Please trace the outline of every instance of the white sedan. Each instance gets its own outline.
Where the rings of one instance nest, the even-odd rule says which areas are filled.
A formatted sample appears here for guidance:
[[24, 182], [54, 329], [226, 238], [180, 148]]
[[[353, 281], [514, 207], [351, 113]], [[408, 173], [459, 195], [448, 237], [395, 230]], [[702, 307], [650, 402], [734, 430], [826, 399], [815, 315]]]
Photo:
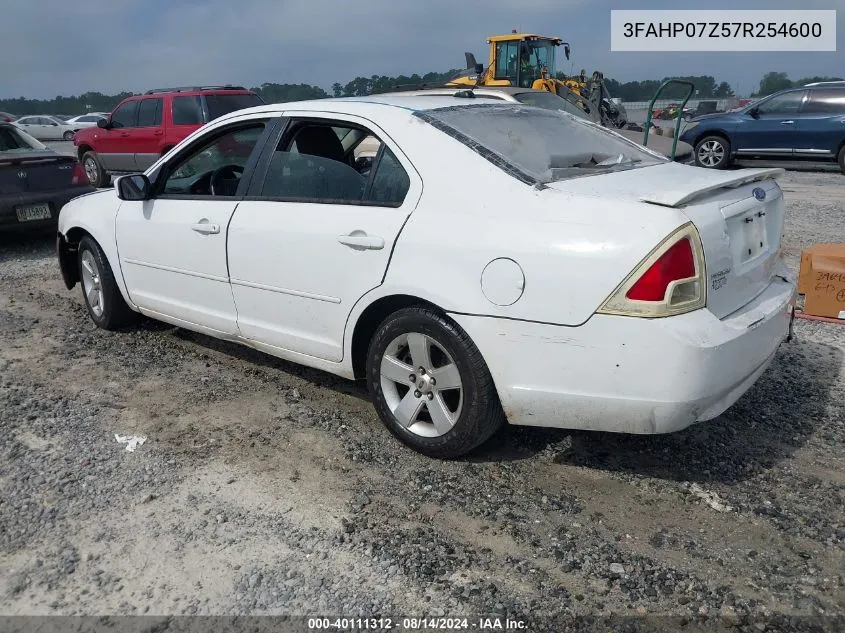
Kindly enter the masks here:
[[95, 113], [88, 113], [90, 114], [81, 115], [73, 117], [67, 120], [65, 124], [72, 126], [76, 129], [80, 129], [97, 126], [99, 121], [108, 119], [106, 115]]
[[[119, 178], [112, 189], [77, 198], [60, 211], [58, 253], [67, 288], [79, 283], [92, 321], [106, 330], [124, 326], [141, 314], [348, 378], [366, 380], [378, 413], [392, 434], [423, 454], [444, 458], [463, 454], [492, 436], [503, 423], [635, 433], [669, 433], [720, 415], [756, 382], [788, 335], [796, 285], [778, 257], [785, 207], [775, 170], [716, 171], [681, 165], [565, 113], [480, 99], [382, 96], [259, 106], [223, 116], [192, 134], [143, 173]], [[375, 139], [379, 147], [373, 160], [356, 160], [356, 148]]]
[[24, 116], [14, 121], [14, 124], [23, 130], [31, 136], [39, 140], [71, 140], [74, 134], [81, 126], [73, 125], [55, 117], [44, 115], [36, 115], [34, 116]]

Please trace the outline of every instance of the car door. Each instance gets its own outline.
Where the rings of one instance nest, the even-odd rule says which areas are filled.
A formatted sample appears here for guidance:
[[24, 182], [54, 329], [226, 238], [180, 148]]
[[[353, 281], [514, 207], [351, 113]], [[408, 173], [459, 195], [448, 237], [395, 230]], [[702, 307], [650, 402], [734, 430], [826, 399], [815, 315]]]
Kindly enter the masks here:
[[14, 123], [27, 133], [37, 139], [41, 140], [43, 137], [43, 126], [41, 123], [41, 117], [30, 116], [32, 117], [22, 117]]
[[811, 89], [798, 119], [798, 142], [796, 146], [796, 157], [829, 159], [836, 156], [839, 148], [845, 140], [845, 87], [841, 88], [817, 88]]
[[139, 101], [137, 126], [130, 131], [131, 147], [134, 151], [134, 168], [138, 171], [144, 171], [148, 168], [159, 158], [164, 130], [162, 126], [163, 98], [159, 97], [147, 97]]
[[[238, 325], [242, 336], [265, 344], [335, 362], [342, 360], [344, 327], [352, 307], [366, 293], [382, 283], [394, 243], [422, 193], [422, 181], [407, 158], [382, 130], [366, 119], [350, 116], [331, 118], [291, 112], [285, 130], [277, 144], [266, 151], [246, 199], [238, 206], [230, 225], [228, 250], [231, 284], [238, 313]], [[362, 143], [372, 144], [373, 137], [379, 144], [374, 161], [355, 161], [355, 148]]]
[[781, 158], [791, 157], [798, 141], [798, 113], [805, 99], [806, 90], [797, 90], [778, 94], [763, 101], [740, 117], [734, 136], [735, 151], [740, 155], [745, 154], [770, 156]]
[[134, 99], [122, 102], [109, 117], [107, 128], [100, 128], [94, 135], [97, 154], [105, 169], [112, 171], [127, 172], [135, 171], [135, 161], [134, 152], [129, 145], [130, 130], [137, 126], [137, 120], [139, 100]]
[[139, 307], [163, 320], [179, 324], [190, 324], [217, 334], [233, 336], [237, 333], [235, 306], [230, 286], [226, 255], [227, 226], [246, 186], [240, 175], [248, 177], [252, 170], [251, 157], [257, 156], [268, 128], [266, 118], [239, 121], [211, 131], [197, 140], [151, 174], [152, 194], [149, 200], [122, 202], [118, 212], [116, 230], [120, 266], [131, 299]]

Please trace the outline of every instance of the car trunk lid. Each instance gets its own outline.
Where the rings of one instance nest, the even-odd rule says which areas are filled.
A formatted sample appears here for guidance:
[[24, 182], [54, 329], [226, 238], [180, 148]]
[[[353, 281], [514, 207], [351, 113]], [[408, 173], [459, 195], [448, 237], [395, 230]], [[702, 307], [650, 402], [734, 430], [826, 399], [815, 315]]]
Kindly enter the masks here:
[[778, 260], [785, 213], [783, 194], [774, 178], [783, 173], [783, 169], [753, 169], [733, 171], [718, 171], [669, 163], [657, 166], [553, 183], [551, 187], [562, 191], [634, 199], [651, 204], [678, 209], [693, 222], [702, 240], [707, 278], [707, 307], [720, 319], [738, 310], [761, 294], [776, 276], [774, 263]]
[[24, 153], [0, 152], [0, 195], [7, 194], [57, 190], [69, 188], [77, 184], [73, 182], [75, 161], [73, 157], [59, 155], [53, 152], [28, 152]]

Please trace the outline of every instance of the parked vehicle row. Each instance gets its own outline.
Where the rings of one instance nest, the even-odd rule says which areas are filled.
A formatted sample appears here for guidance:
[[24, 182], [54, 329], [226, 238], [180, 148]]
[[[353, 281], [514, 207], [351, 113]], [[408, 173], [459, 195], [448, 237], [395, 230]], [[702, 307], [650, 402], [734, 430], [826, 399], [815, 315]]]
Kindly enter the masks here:
[[[586, 120], [560, 111], [476, 97], [383, 95], [370, 98], [330, 99], [255, 107], [218, 116], [154, 160], [144, 172], [117, 178], [114, 188], [75, 199], [59, 215], [59, 263], [68, 290], [79, 284], [91, 319], [102, 329], [120, 328], [141, 314], [368, 384], [377, 412], [391, 433], [419, 452], [440, 458], [464, 454], [491, 436], [504, 423], [636, 433], [665, 433], [717, 417], [757, 381], [788, 334], [796, 288], [779, 256], [785, 204], [773, 170], [712, 171], [672, 162]], [[160, 99], [163, 122], [175, 116], [173, 101], [150, 93], [110, 118], [136, 121], [147, 98]]]
[[703, 167], [720, 169], [728, 167], [735, 159], [750, 160], [755, 159], [834, 163], [845, 173], [845, 82], [826, 82], [784, 90], [754, 102], [734, 111], [692, 118], [680, 138], [695, 148], [695, 164]]

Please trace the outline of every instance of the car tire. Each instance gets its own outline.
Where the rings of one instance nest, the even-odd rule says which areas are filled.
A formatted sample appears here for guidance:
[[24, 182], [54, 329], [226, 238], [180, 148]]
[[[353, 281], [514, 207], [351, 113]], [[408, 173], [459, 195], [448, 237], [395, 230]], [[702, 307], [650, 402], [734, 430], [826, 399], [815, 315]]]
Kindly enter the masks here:
[[91, 318], [98, 327], [108, 330], [114, 330], [134, 323], [138, 318], [138, 314], [127, 305], [117, 285], [111, 268], [105, 255], [100, 247], [92, 237], [86, 235], [80, 242], [78, 250], [78, 259], [79, 275], [86, 307]]
[[73, 139], [74, 133], [73, 131], [65, 131], [63, 135], [63, 140], [65, 141], [69, 141]]
[[695, 146], [695, 165], [701, 167], [713, 169], [724, 169], [729, 165], [731, 148], [728, 140], [721, 136], [717, 135], [710, 135], [704, 137], [697, 142]]
[[394, 312], [381, 323], [370, 342], [367, 359], [367, 383], [377, 413], [393, 435], [416, 451], [430, 457], [446, 459], [461, 456], [488, 440], [503, 425], [505, 418], [490, 372], [479, 350], [460, 326], [434, 310], [422, 307], [411, 307]]
[[845, 144], [839, 149], [838, 159], [838, 163], [841, 171], [845, 175]]
[[95, 151], [88, 151], [83, 155], [82, 160], [83, 167], [89, 182], [93, 186], [97, 188], [107, 187], [110, 182], [110, 177], [103, 167]]

